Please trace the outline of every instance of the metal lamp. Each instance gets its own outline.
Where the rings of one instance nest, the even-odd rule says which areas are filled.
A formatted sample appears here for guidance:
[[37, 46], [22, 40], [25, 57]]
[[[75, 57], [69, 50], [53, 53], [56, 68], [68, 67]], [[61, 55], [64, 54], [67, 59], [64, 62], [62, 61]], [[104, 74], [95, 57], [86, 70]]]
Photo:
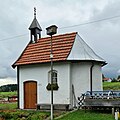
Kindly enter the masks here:
[[46, 28], [47, 32], [48, 33], [46, 34], [51, 36], [51, 51], [50, 55], [51, 65], [51, 120], [53, 120], [53, 86], [52, 88], [53, 80], [53, 56], [52, 43], [52, 35], [56, 34], [57, 32], [57, 28], [59, 28], [55, 25], [51, 25], [51, 26]]
[[57, 28], [59, 28], [55, 25], [51, 25], [51, 26], [46, 28], [47, 32], [48, 33], [46, 34], [51, 36], [57, 33]]

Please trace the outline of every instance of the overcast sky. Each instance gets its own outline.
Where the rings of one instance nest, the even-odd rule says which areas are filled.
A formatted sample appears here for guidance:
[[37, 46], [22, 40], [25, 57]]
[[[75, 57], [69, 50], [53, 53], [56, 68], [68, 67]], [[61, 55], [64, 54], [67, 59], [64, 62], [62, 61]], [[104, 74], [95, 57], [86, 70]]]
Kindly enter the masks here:
[[[107, 65], [103, 67], [103, 72], [106, 77], [117, 77], [120, 73], [120, 36], [120, 0], [33, 0], [2, 0], [0, 6], [0, 57], [1, 55], [0, 64], [0, 81], [7, 79], [11, 79], [15, 80], [16, 76], [16, 70], [11, 67], [11, 66], [19, 56], [27, 44], [30, 40], [30, 37], [28, 28], [31, 23], [33, 19], [33, 8], [36, 7], [37, 11], [37, 18], [43, 30], [42, 33], [42, 37], [46, 36], [46, 27], [51, 26], [49, 25], [56, 24], [58, 27], [58, 34], [65, 33], [74, 32], [78, 32], [79, 34], [90, 47], [100, 56], [107, 61]], [[88, 24], [83, 23], [88, 23], [93, 21], [97, 21], [103, 19], [110, 18], [113, 17], [113, 19], [104, 20], [99, 22], [96, 22]], [[68, 27], [69, 26], [73, 26], [78, 24], [79, 26], [73, 27]], [[69, 28], [63, 28], [67, 27]], [[84, 24], [80, 25], [79, 24]]]

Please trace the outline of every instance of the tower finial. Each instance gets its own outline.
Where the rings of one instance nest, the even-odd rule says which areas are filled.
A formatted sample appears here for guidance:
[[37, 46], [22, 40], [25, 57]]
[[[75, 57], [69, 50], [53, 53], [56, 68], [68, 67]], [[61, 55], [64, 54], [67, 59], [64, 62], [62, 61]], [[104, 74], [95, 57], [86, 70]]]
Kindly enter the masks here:
[[30, 32], [31, 39], [31, 43], [36, 42], [37, 42], [37, 40], [41, 38], [41, 33], [42, 29], [37, 20], [36, 15], [36, 9], [34, 6], [34, 18], [29, 28]]
[[36, 18], [36, 7], [34, 7], [34, 18]]

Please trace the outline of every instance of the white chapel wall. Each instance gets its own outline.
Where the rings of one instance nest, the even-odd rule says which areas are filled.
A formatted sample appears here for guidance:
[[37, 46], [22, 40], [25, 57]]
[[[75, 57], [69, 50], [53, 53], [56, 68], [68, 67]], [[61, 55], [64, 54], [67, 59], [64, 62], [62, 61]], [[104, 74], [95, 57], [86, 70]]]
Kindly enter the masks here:
[[100, 63], [96, 63], [93, 68], [93, 90], [95, 91], [99, 91], [97, 90], [102, 91], [103, 90], [102, 79], [102, 69]]
[[[71, 75], [72, 83], [74, 86], [74, 90], [76, 98], [76, 99], [81, 96], [81, 95], [87, 91], [90, 91], [90, 68], [92, 64], [91, 62], [75, 62], [77, 63], [72, 63], [71, 66]], [[93, 74], [92, 78], [93, 84], [92, 82], [93, 90], [100, 90], [98, 91], [102, 90], [102, 79], [101, 66], [99, 64], [95, 64], [93, 68]]]
[[[24, 107], [24, 93], [23, 82], [31, 80], [36, 81], [37, 81], [37, 103], [40, 104], [45, 103], [49, 104], [50, 102], [50, 91], [48, 91], [46, 90], [46, 86], [48, 83], [48, 72], [50, 69], [50, 64], [42, 64], [44, 65], [40, 64], [42, 65], [27, 65], [24, 67], [20, 67], [20, 108], [23, 109]], [[58, 91], [54, 91], [54, 103], [57, 104], [57, 103], [60, 104], [60, 103], [63, 104], [69, 104], [70, 102], [70, 95], [69, 90], [70, 82], [69, 84], [70, 74], [70, 68], [69, 64], [65, 63], [59, 63], [57, 64], [58, 63], [54, 64], [54, 69], [58, 71], [58, 83], [59, 87]]]

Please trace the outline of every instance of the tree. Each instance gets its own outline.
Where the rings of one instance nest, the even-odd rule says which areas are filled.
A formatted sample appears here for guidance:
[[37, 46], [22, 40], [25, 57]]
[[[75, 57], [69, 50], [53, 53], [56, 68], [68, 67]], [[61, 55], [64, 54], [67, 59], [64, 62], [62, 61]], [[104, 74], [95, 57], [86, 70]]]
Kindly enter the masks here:
[[0, 92], [7, 92], [16, 91], [17, 89], [17, 84], [10, 84], [6, 85], [0, 86]]
[[117, 79], [119, 80], [120, 79], [120, 75], [118, 75]]
[[114, 78], [113, 77], [112, 82], [116, 82], [118, 81]]

